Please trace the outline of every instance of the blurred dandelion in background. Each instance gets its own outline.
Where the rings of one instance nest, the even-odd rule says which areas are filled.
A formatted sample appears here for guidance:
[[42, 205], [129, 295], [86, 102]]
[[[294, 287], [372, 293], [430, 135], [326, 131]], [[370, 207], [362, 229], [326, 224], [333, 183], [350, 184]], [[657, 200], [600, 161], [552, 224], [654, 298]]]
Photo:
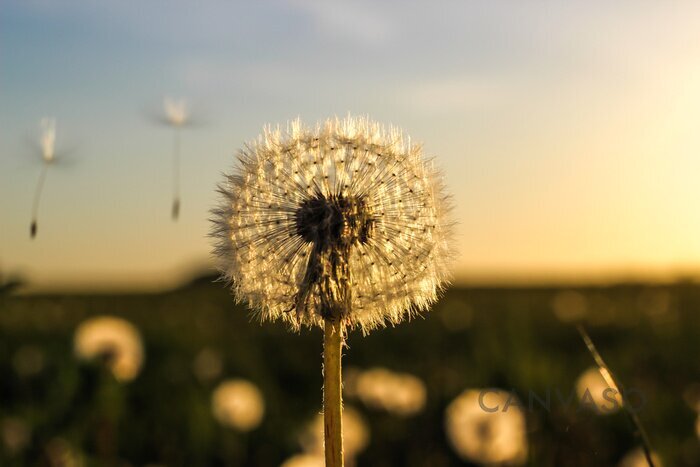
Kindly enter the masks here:
[[261, 392], [253, 383], [239, 378], [222, 382], [217, 386], [212, 395], [211, 404], [212, 413], [217, 421], [224, 426], [241, 431], [249, 431], [258, 427], [263, 419], [265, 408], [264, 400]]
[[111, 316], [98, 316], [84, 321], [77, 327], [74, 337], [74, 352], [80, 359], [89, 360], [100, 359], [119, 382], [126, 382], [132, 380], [138, 375], [144, 360], [144, 352], [140, 334], [136, 327], [124, 319]]
[[50, 440], [46, 446], [45, 449], [48, 462], [51, 467], [82, 467], [86, 465], [86, 463], [83, 455], [65, 439], [61, 437], [57, 437]]
[[700, 413], [700, 383], [692, 383], [685, 388], [683, 392], [683, 398], [687, 405], [693, 410]]
[[32, 206], [30, 232], [30, 237], [35, 238], [38, 228], [38, 212], [41, 196], [45, 182], [48, 168], [55, 160], [56, 156], [56, 120], [53, 118], [46, 117], [41, 119], [40, 124], [40, 129], [39, 144], [42, 160], [42, 164], [40, 173], [35, 190]]
[[570, 290], [557, 293], [552, 300], [552, 308], [555, 315], [560, 321], [567, 323], [580, 321], [586, 316], [588, 308], [587, 302], [585, 296], [579, 292]]
[[439, 316], [446, 329], [451, 332], [458, 332], [466, 330], [471, 326], [473, 319], [474, 311], [468, 302], [461, 297], [450, 297], [441, 301], [441, 310]]
[[502, 390], [488, 389], [472, 389], [463, 391], [447, 408], [445, 414], [445, 427], [448, 438], [456, 453], [467, 461], [483, 464], [500, 464], [521, 465], [526, 461], [528, 449], [526, 435], [526, 424], [525, 417], [514, 394]]
[[193, 362], [193, 371], [198, 380], [203, 383], [212, 381], [218, 378], [221, 374], [223, 370], [223, 358], [220, 352], [207, 346], [198, 352]]
[[[346, 464], [352, 465], [356, 456], [365, 450], [370, 441], [370, 433], [368, 424], [359, 412], [355, 409], [346, 405], [343, 409], [343, 444]], [[322, 414], [317, 414], [308, 424], [301, 433], [299, 439], [302, 448], [305, 453], [322, 456], [324, 452], [324, 420]]]
[[29, 425], [23, 419], [16, 417], [8, 417], [0, 420], [0, 438], [5, 451], [12, 455], [16, 455], [28, 446], [31, 438], [31, 430]]
[[289, 458], [282, 463], [280, 467], [325, 467], [325, 462], [324, 458], [322, 454], [298, 454]]
[[590, 367], [581, 374], [577, 380], [576, 385], [577, 395], [582, 406], [590, 408], [599, 414], [608, 414], [616, 412], [623, 406], [623, 399], [621, 394], [614, 385], [610, 385], [603, 376], [600, 371], [606, 371], [597, 367]]
[[[634, 449], [626, 454], [618, 464], [618, 467], [648, 467], [649, 465], [643, 449], [640, 447]], [[662, 467], [664, 465], [659, 457], [656, 453], [652, 453], [651, 457], [655, 467]]]
[[43, 350], [36, 346], [27, 344], [22, 346], [14, 352], [12, 359], [12, 363], [15, 370], [20, 376], [27, 377], [35, 376], [41, 372], [45, 365], [45, 355]]
[[373, 368], [362, 372], [357, 376], [355, 384], [355, 392], [364, 405], [371, 408], [385, 411], [398, 416], [410, 416], [420, 412], [424, 408], [426, 401], [426, 390], [424, 382], [413, 375], [402, 373], [397, 373], [384, 368]]

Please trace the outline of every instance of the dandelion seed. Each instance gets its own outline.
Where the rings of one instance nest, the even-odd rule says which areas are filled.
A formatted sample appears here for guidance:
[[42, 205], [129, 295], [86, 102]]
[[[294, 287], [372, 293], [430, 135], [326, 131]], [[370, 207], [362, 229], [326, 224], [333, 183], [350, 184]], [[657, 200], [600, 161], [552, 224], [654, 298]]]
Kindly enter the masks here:
[[40, 175], [36, 185], [34, 198], [32, 206], [30, 230], [30, 238], [35, 238], [38, 230], [38, 212], [40, 200], [48, 169], [48, 166], [54, 162], [56, 155], [55, 151], [56, 143], [56, 120], [53, 118], [43, 118], [40, 122], [41, 131], [39, 139], [39, 145], [41, 150], [42, 164]]
[[224, 381], [214, 391], [211, 404], [213, 416], [223, 425], [242, 431], [249, 431], [259, 426], [264, 414], [264, 400], [259, 390], [253, 383], [239, 379]]
[[80, 324], [74, 334], [74, 346], [75, 354], [80, 358], [86, 360], [101, 359], [117, 380], [124, 382], [134, 379], [138, 374], [143, 362], [143, 348], [140, 335], [137, 329], [129, 322], [120, 318], [109, 316], [98, 316], [87, 320]]
[[502, 390], [487, 390], [471, 389], [463, 392], [446, 409], [445, 427], [448, 438], [456, 453], [464, 459], [481, 464], [492, 465], [497, 464], [520, 465], [525, 462], [527, 455], [525, 416], [517, 403], [510, 403], [515, 396]]
[[163, 103], [165, 118], [165, 122], [174, 129], [173, 160], [173, 200], [171, 214], [173, 220], [177, 220], [179, 216], [180, 210], [181, 188], [180, 188], [181, 154], [181, 138], [180, 133], [182, 128], [190, 122], [190, 113], [186, 101], [182, 99], [177, 100], [166, 96]]
[[248, 304], [262, 321], [283, 320], [293, 328], [318, 326], [324, 329], [324, 413], [326, 417], [326, 463], [331, 466], [342, 465], [341, 408], [341, 347], [347, 329], [361, 328], [365, 333], [377, 327], [397, 323], [429, 308], [447, 281], [451, 252], [449, 243], [451, 227], [448, 217], [449, 206], [441, 178], [430, 160], [424, 159], [421, 149], [395, 128], [387, 129], [365, 118], [332, 119], [314, 128], [307, 128], [298, 121], [291, 123], [286, 132], [267, 128], [262, 136], [239, 153], [237, 169], [219, 187], [223, 202], [213, 212], [215, 252], [224, 275], [231, 280], [235, 296]]

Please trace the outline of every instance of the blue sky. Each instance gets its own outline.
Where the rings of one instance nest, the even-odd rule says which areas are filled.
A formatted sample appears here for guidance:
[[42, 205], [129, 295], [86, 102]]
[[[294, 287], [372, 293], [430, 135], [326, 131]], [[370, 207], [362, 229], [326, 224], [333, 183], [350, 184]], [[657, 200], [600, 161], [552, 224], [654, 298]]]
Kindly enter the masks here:
[[[401, 126], [439, 160], [455, 198], [460, 256], [457, 275], [469, 279], [549, 277], [558, 279], [626, 275], [669, 275], [694, 271], [700, 263], [700, 219], [696, 181], [700, 143], [696, 126], [700, 113], [700, 6], [697, 2], [507, 1], [485, 2], [330, 2], [299, 0], [262, 2], [186, 1], [109, 2], [6, 0], [0, 7], [0, 252], [0, 271], [19, 273], [42, 285], [155, 286], [170, 283], [208, 262], [207, 217], [221, 173], [232, 165], [234, 150], [258, 134], [265, 123], [283, 123], [298, 116], [310, 123], [335, 115], [362, 114]], [[183, 136], [183, 212], [178, 224], [169, 219], [171, 133], [149, 122], [148, 115], [158, 111], [164, 95], [187, 97], [202, 125]], [[43, 115], [58, 119], [59, 148], [70, 153], [73, 164], [50, 169], [40, 210], [40, 233], [35, 241], [28, 240], [31, 199], [39, 168], [30, 142]]]

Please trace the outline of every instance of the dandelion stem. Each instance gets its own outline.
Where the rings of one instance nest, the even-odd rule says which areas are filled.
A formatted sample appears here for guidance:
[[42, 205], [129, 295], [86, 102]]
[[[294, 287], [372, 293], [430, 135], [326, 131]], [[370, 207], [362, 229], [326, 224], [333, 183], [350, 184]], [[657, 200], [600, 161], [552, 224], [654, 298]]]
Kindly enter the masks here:
[[341, 369], [341, 364], [343, 337], [343, 329], [340, 319], [326, 319], [324, 331], [324, 359], [323, 374], [324, 378], [323, 395], [324, 428], [325, 454], [326, 467], [343, 467], [344, 463], [343, 456], [342, 422], [342, 397], [341, 388], [342, 384]]
[[614, 375], [605, 362], [592, 341], [589, 335], [583, 326], [579, 324], [577, 327], [579, 333], [598, 367], [601, 374], [611, 388], [616, 390], [622, 398], [625, 411], [637, 430], [637, 434], [641, 440], [644, 454], [649, 467], [655, 467], [652, 455], [652, 451], [650, 441], [648, 435], [641, 422], [637, 414], [630, 406], [625, 399], [625, 390], [623, 385]]
[[174, 220], [178, 219], [180, 208], [180, 147], [181, 146], [180, 139], [180, 127], [175, 125], [174, 130], [173, 160], [173, 201], [171, 214]]
[[48, 164], [43, 162], [42, 167], [36, 187], [35, 192], [32, 208], [31, 220], [30, 233], [31, 238], [34, 238], [36, 236], [38, 225], [38, 211], [41, 195], [46, 177]]

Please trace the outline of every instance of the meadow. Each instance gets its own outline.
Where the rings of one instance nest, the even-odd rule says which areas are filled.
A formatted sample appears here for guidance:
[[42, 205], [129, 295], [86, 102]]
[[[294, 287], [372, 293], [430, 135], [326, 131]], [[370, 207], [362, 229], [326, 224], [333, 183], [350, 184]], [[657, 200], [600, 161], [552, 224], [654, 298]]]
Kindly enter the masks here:
[[[242, 305], [235, 305], [226, 286], [207, 275], [174, 290], [152, 294], [16, 294], [8, 286], [0, 296], [0, 466], [49, 465], [152, 466], [276, 466], [303, 450], [300, 434], [320, 408], [322, 378], [320, 371], [322, 333], [316, 329], [294, 333], [277, 323], [259, 326]], [[430, 313], [402, 325], [376, 331], [367, 336], [351, 332], [344, 362], [346, 391], [352, 384], [352, 374], [379, 367], [415, 376], [424, 383], [425, 401], [411, 414], [398, 414], [375, 407], [350, 392], [344, 399], [365, 421], [366, 441], [354, 459], [358, 466], [434, 466], [471, 465], [470, 460], [459, 456], [445, 431], [445, 411], [453, 399], [468, 388], [500, 388], [517, 394], [525, 417], [526, 466], [614, 466], [640, 442], [623, 411], [600, 415], [574, 397], [577, 377], [594, 364], [574, 325], [583, 322], [610, 367], [627, 387], [641, 396], [638, 413], [662, 462], [667, 466], [700, 466], [700, 455], [695, 414], [700, 380], [700, 285], [688, 281], [662, 285], [639, 284], [569, 287], [452, 287]], [[102, 363], [76, 359], [73, 338], [77, 326], [91, 316], [119, 316], [134, 324], [142, 335], [145, 360], [133, 381], [118, 381]], [[266, 405], [260, 426], [245, 432], [221, 425], [211, 413], [212, 393], [220, 381], [240, 377], [257, 385]], [[528, 403], [531, 393], [541, 398], [552, 393], [551, 404]]]

